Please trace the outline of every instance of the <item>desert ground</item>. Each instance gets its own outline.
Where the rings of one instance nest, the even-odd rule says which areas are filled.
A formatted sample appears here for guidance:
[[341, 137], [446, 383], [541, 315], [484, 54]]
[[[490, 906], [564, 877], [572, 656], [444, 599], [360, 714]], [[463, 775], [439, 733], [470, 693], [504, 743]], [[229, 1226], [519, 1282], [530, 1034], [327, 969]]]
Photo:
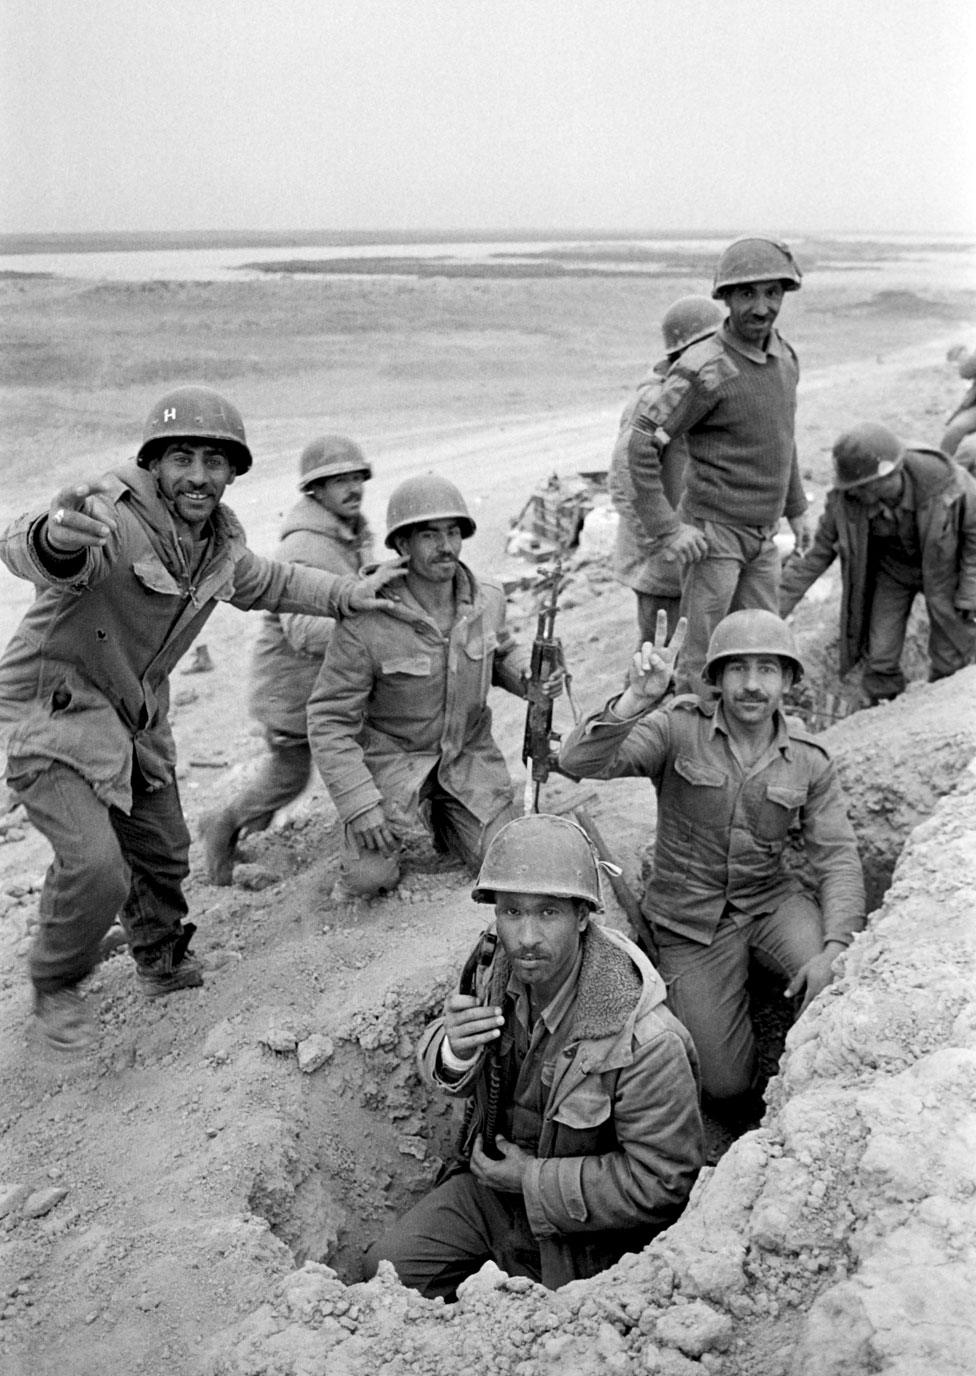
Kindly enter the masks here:
[[[921, 616], [909, 663], [916, 682], [895, 707], [847, 715], [857, 686], [835, 680], [837, 584], [828, 577], [794, 617], [818, 694], [840, 720], [826, 732], [849, 790], [875, 911], [834, 986], [795, 1026], [765, 1122], [704, 1172], [686, 1216], [645, 1255], [559, 1297], [486, 1272], [452, 1310], [411, 1297], [388, 1277], [360, 1284], [360, 1248], [431, 1181], [451, 1132], [445, 1110], [418, 1086], [411, 1043], [440, 1002], [483, 919], [464, 872], [418, 847], [396, 895], [363, 905], [332, 902], [338, 843], [335, 812], [319, 784], [243, 848], [232, 889], [207, 884], [195, 843], [188, 895], [207, 984], [151, 1005], [140, 1001], [126, 950], [110, 949], [87, 989], [101, 1035], [93, 1053], [68, 1063], [32, 1043], [25, 959], [49, 851], [16, 809], [0, 818], [0, 1367], [11, 1376], [339, 1376], [345, 1372], [664, 1373], [673, 1376], [836, 1376], [879, 1371], [942, 1376], [974, 1369], [976, 1341], [964, 1298], [976, 1280], [971, 1228], [976, 1132], [972, 979], [976, 938], [968, 895], [976, 875], [974, 668], [941, 685], [924, 685]], [[405, 476], [432, 467], [460, 484], [479, 526], [464, 556], [482, 574], [530, 583], [533, 566], [505, 552], [509, 525], [542, 479], [605, 469], [620, 410], [658, 348], [657, 320], [675, 297], [708, 289], [705, 276], [539, 280], [305, 276], [233, 283], [97, 283], [22, 276], [3, 279], [1, 455], [5, 520], [133, 454], [146, 410], [167, 387], [198, 380], [220, 388], [242, 408], [256, 465], [227, 495], [258, 552], [269, 553], [294, 494], [298, 451], [315, 434], [336, 430], [356, 437], [376, 464], [365, 507], [380, 536], [387, 494]], [[815, 510], [828, 484], [831, 439], [854, 420], [881, 419], [908, 438], [934, 445], [962, 387], [946, 356], [953, 344], [976, 342], [976, 290], [958, 279], [881, 289], [869, 271], [811, 272], [780, 318], [803, 366], [798, 423], [800, 463]], [[262, 742], [246, 713], [247, 662], [259, 619], [221, 608], [202, 635], [214, 668], [197, 674], [191, 654], [173, 677], [182, 797], [191, 827], [250, 768]], [[576, 552], [558, 622], [579, 706], [596, 706], [618, 681], [633, 638], [632, 594], [612, 582], [602, 553]], [[646, 784], [577, 785], [555, 777], [542, 789], [544, 811], [585, 802], [636, 888], [655, 821]], [[523, 704], [496, 693], [496, 734], [519, 784]], [[3, 573], [0, 640], [11, 634], [32, 590]], [[535, 628], [532, 589], [512, 592], [511, 625], [526, 640]], [[566, 701], [556, 704], [556, 727], [571, 723]], [[610, 897], [605, 920], [625, 925]]]

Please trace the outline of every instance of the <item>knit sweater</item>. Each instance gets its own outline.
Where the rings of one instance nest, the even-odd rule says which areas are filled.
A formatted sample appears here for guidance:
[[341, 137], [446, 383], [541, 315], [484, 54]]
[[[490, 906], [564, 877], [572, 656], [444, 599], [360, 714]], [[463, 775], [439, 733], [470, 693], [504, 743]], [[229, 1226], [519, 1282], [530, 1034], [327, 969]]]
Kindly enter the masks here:
[[773, 528], [784, 514], [791, 519], [803, 513], [807, 505], [799, 475], [794, 436], [798, 363], [793, 349], [773, 330], [764, 351], [741, 342], [723, 326], [714, 336], [688, 348], [671, 369], [658, 397], [637, 408], [627, 450], [636, 498], [636, 509], [648, 534], [654, 538], [675, 533], [680, 518], [666, 500], [661, 479], [661, 454], [668, 443], [685, 434], [689, 453], [681, 515], [685, 520], [754, 528]]

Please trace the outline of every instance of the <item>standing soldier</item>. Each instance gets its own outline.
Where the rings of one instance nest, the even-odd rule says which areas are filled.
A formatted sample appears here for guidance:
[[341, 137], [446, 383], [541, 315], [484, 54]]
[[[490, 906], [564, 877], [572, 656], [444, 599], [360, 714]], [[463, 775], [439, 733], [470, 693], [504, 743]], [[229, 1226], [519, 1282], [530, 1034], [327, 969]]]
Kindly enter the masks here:
[[961, 442], [976, 431], [976, 348], [970, 351], [960, 348], [951, 355], [957, 363], [959, 376], [969, 383], [967, 390], [959, 404], [948, 419], [947, 426], [940, 443], [940, 449], [947, 455], [956, 456]]
[[834, 481], [811, 548], [803, 558], [788, 563], [783, 573], [780, 608], [786, 617], [815, 580], [839, 557], [841, 566], [840, 671], [843, 675], [863, 659], [862, 688], [868, 706], [893, 698], [904, 690], [906, 681], [900, 664], [908, 621], [917, 594], [922, 593], [928, 614], [930, 682], [946, 677], [972, 662], [976, 653], [976, 480], [939, 450], [907, 446], [884, 425], [865, 421], [840, 436], [833, 447]]
[[[689, 632], [679, 671], [680, 689], [698, 692], [710, 634], [728, 611], [742, 608], [777, 609], [780, 563], [773, 537], [785, 513], [802, 553], [811, 539], [794, 438], [798, 362], [795, 353], [774, 328], [785, 293], [800, 289], [802, 274], [786, 245], [760, 237], [733, 242], [722, 254], [715, 273], [712, 297], [723, 301], [729, 314], [717, 333], [686, 350], [671, 369], [659, 396], [637, 408], [629, 435], [628, 456], [637, 512], [650, 539], [664, 545], [682, 564], [682, 614], [688, 618]], [[677, 512], [666, 497], [662, 480], [662, 454], [680, 436], [686, 436], [689, 454], [685, 490]]]
[[[305, 710], [335, 624], [327, 617], [265, 612], [252, 663], [250, 704], [252, 717], [263, 725], [267, 750], [255, 778], [231, 801], [202, 819], [200, 826], [210, 881], [221, 886], [231, 884], [235, 848], [240, 835], [266, 829], [277, 811], [299, 796], [307, 785], [313, 768]], [[361, 449], [349, 438], [329, 434], [308, 444], [300, 456], [299, 501], [286, 516], [275, 558], [343, 574], [358, 574], [372, 554], [372, 536], [362, 512], [363, 488], [372, 471]]]
[[188, 872], [189, 838], [175, 776], [175, 749], [169, 718], [169, 675], [221, 601], [242, 609], [334, 615], [379, 605], [376, 593], [401, 570], [383, 569], [366, 581], [261, 558], [249, 549], [236, 515], [220, 501], [226, 488], [253, 463], [237, 408], [208, 387], [181, 387], [164, 396], [150, 411], [137, 458], [97, 480], [59, 490], [48, 507], [16, 519], [0, 538], [0, 556], [11, 572], [34, 583], [39, 593], [0, 660], [0, 714], [16, 723], [8, 739], [7, 782], [55, 853], [40, 897], [40, 924], [29, 959], [38, 1029], [50, 1047], [79, 1051], [91, 1042], [94, 1030], [78, 986], [97, 963], [100, 942], [118, 914], [127, 935], [142, 990], [151, 999], [204, 982], [200, 964], [188, 949], [193, 931], [182, 886]]
[[[632, 657], [624, 690], [574, 729], [563, 746], [559, 762], [572, 776], [593, 778], [648, 777], [658, 797], [653, 871], [641, 903], [653, 929], [670, 1006], [692, 1035], [701, 1063], [703, 1088], [710, 1111], [735, 1127], [753, 1121], [761, 1109], [761, 1081], [746, 983], [753, 960], [782, 975], [804, 1007], [831, 981], [833, 961], [864, 923], [864, 884], [856, 843], [832, 761], [819, 739], [781, 711], [782, 696], [804, 672], [791, 630], [774, 612], [743, 609], [723, 619], [710, 638], [705, 679], [718, 689], [718, 698], [683, 695], [662, 706], [684, 631], [683, 621], [668, 645], [662, 617], [657, 636]], [[786, 861], [792, 832], [799, 834], [815, 881], [814, 893]]]
[[[401, 483], [388, 502], [386, 544], [407, 560], [404, 587], [397, 597], [399, 616], [382, 612], [337, 626], [308, 705], [308, 730], [315, 761], [345, 827], [345, 846], [337, 897], [368, 897], [395, 887], [399, 879], [401, 846], [406, 839], [432, 833], [439, 848], [454, 852], [475, 871], [493, 833], [517, 814], [512, 783], [503, 757], [492, 736], [488, 692], [492, 683], [524, 698], [530, 662], [505, 629], [505, 598], [500, 588], [480, 580], [460, 559], [462, 542], [475, 533], [475, 524], [457, 487], [429, 472]], [[562, 670], [549, 676], [547, 692], [556, 697], [563, 684]]]
[[[680, 600], [680, 563], [667, 546], [667, 538], [649, 539], [635, 509], [634, 487], [628, 464], [628, 448], [631, 424], [639, 408], [654, 401], [661, 392], [666, 374], [685, 349], [713, 334], [722, 320], [722, 309], [708, 297], [692, 296], [679, 299], [666, 311], [661, 326], [666, 354], [639, 385], [636, 398], [624, 409], [607, 479], [611, 498], [619, 517], [613, 567], [617, 579], [636, 593], [639, 644], [654, 638], [658, 610], [666, 611], [670, 635], [676, 626]], [[677, 508], [684, 487], [687, 441], [683, 436], [664, 447], [660, 460], [662, 493], [672, 508]]]

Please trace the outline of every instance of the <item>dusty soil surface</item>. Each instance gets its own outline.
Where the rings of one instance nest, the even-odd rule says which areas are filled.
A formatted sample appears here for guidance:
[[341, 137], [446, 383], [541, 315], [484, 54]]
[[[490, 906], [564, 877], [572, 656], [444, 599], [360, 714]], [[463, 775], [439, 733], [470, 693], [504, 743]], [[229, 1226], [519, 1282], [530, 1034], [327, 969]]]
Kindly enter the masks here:
[[[837, 988], [792, 1033], [802, 1065], [773, 1086], [778, 1115], [705, 1174], [695, 1206], [649, 1259], [557, 1300], [486, 1278], [453, 1317], [385, 1281], [353, 1290], [361, 1245], [430, 1181], [452, 1131], [444, 1110], [417, 1085], [411, 1042], [444, 993], [482, 920], [464, 873], [419, 847], [397, 895], [368, 905], [335, 905], [336, 814], [316, 786], [265, 834], [248, 841], [231, 890], [209, 887], [196, 864], [187, 890], [207, 985], [149, 1005], [139, 999], [126, 950], [110, 951], [87, 989], [101, 1032], [95, 1052], [71, 1063], [43, 1054], [32, 1041], [24, 961], [48, 850], [15, 811], [0, 824], [0, 1366], [13, 1376], [402, 1371], [597, 1372], [963, 1372], [963, 1365], [926, 1364], [914, 1320], [866, 1304], [873, 1273], [882, 1294], [909, 1214], [958, 1250], [932, 1253], [954, 1283], [966, 1274], [959, 1206], [968, 1176], [957, 1160], [945, 1195], [906, 1182], [884, 1217], [866, 1186], [865, 1131], [841, 1142], [846, 1102], [832, 1099], [868, 1073], [821, 1045], [826, 1024], [851, 1006]], [[465, 556], [483, 572], [529, 571], [504, 555], [505, 532], [540, 477], [604, 466], [621, 404], [640, 375], [664, 304], [701, 284], [357, 282], [200, 286], [1, 283], [7, 344], [2, 445], [8, 514], [126, 456], [141, 416], [164, 387], [205, 378], [240, 401], [259, 457], [254, 472], [228, 495], [261, 552], [272, 548], [302, 442], [323, 429], [345, 430], [364, 442], [378, 464], [366, 505], [376, 527], [393, 484], [428, 465], [452, 475], [469, 497], [480, 527]], [[822, 499], [832, 436], [851, 420], [876, 417], [933, 444], [960, 388], [945, 351], [971, 334], [976, 302], [961, 289], [897, 300], [817, 289], [814, 280], [783, 314], [804, 363], [799, 449], [813, 499]], [[918, 687], [894, 708], [848, 718], [832, 730], [879, 902], [905, 839], [964, 778], [975, 747], [972, 672], [949, 691]], [[173, 678], [181, 787], [190, 826], [238, 780], [261, 746], [242, 708], [254, 625], [237, 613], [220, 611], [204, 633], [213, 671], [191, 673], [192, 654]], [[575, 568], [559, 622], [580, 705], [595, 705], [618, 681], [633, 635], [631, 594], [615, 586], [599, 557]], [[958, 901], [973, 818], [967, 794], [895, 886], [920, 927], [956, 922], [927, 978], [956, 984], [973, 948]], [[551, 811], [585, 800], [635, 887], [655, 817], [647, 785], [584, 786], [553, 779], [542, 798]], [[801, 605], [796, 625], [824, 688], [818, 706], [844, 716], [852, 688], [831, 678], [837, 590], [826, 579], [822, 596]], [[855, 1049], [881, 985], [901, 992], [910, 977], [885, 947], [886, 932], [906, 922], [896, 904], [859, 955], [858, 1013], [842, 1044]], [[891, 1017], [871, 1072], [914, 1073], [918, 1022]], [[523, 706], [498, 694], [495, 730], [519, 782]], [[806, 1092], [817, 1075], [831, 1118], [798, 1128], [786, 1100]], [[814, 1186], [824, 1227], [796, 1249], [783, 1233]], [[1, 637], [13, 630], [30, 591], [4, 576]], [[837, 1349], [833, 1366], [816, 1355], [833, 1316], [862, 1346]], [[519, 593], [510, 606], [516, 632], [532, 636], [531, 595]], [[851, 1119], [863, 1125], [885, 1093], [875, 1084]], [[936, 1107], [938, 1076], [903, 1101]], [[970, 1071], [955, 1060], [946, 1072], [961, 1097]], [[929, 1292], [910, 1301], [931, 1322], [939, 1297]], [[874, 1251], [851, 1220], [873, 1213]], [[964, 1016], [953, 994], [940, 1021]]]

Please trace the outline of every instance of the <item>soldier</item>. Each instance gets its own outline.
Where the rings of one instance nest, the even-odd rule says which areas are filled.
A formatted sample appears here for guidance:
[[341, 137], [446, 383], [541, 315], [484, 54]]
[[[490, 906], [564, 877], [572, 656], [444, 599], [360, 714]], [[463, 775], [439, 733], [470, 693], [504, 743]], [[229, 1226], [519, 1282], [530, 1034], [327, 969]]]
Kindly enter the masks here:
[[188, 872], [189, 839], [175, 778], [175, 750], [169, 719], [169, 675], [221, 601], [243, 609], [335, 615], [376, 606], [378, 590], [403, 570], [387, 567], [365, 581], [263, 559], [248, 549], [239, 520], [221, 501], [225, 489], [253, 465], [239, 411], [213, 390], [192, 385], [168, 393], [149, 412], [137, 458], [97, 480], [59, 490], [48, 507], [15, 520], [0, 539], [0, 555], [11, 572], [34, 583], [39, 593], [0, 660], [0, 712], [15, 724], [8, 742], [7, 782], [55, 853], [40, 898], [40, 924], [29, 959], [37, 1027], [46, 1044], [61, 1051], [81, 1050], [93, 1040], [93, 1024], [78, 987], [97, 962], [101, 940], [118, 914], [128, 938], [141, 988], [151, 999], [203, 983], [201, 964], [188, 950], [193, 931], [182, 886]]
[[[747, 610], [729, 614], [712, 633], [705, 668], [706, 681], [718, 688], [719, 698], [681, 695], [656, 711], [668, 690], [684, 631], [683, 621], [668, 644], [662, 617], [654, 643], [646, 643], [629, 664], [625, 690], [573, 729], [560, 753], [560, 765], [577, 778], [649, 777], [658, 797], [653, 871], [641, 904], [652, 924], [671, 1009], [691, 1032], [701, 1063], [706, 1104], [716, 1116], [738, 1126], [753, 1121], [760, 1110], [762, 1088], [747, 997], [747, 976], [753, 959], [789, 980], [787, 994], [808, 1003], [831, 981], [834, 959], [864, 924], [864, 884], [856, 843], [834, 768], [820, 740], [781, 713], [781, 697], [804, 673], [790, 628], [772, 612]], [[814, 894], [784, 859], [792, 832], [801, 838], [817, 889]]]
[[[505, 598], [500, 588], [480, 580], [460, 559], [462, 544], [477, 528], [457, 487], [430, 472], [401, 483], [389, 497], [385, 543], [406, 560], [406, 578], [397, 599], [398, 617], [380, 612], [336, 628], [308, 705], [308, 728], [315, 761], [345, 828], [345, 846], [336, 898], [369, 897], [397, 886], [403, 841], [433, 832], [436, 845], [457, 855], [476, 871], [492, 834], [516, 815], [512, 781], [492, 734], [487, 695], [492, 683], [524, 698], [530, 662], [505, 629]], [[562, 691], [563, 671], [557, 669], [547, 680], [545, 691], [554, 698]]]
[[959, 376], [970, 384], [961, 401], [947, 421], [947, 427], [940, 443], [940, 448], [946, 455], [958, 457], [958, 451], [961, 441], [976, 432], [976, 349], [968, 351], [963, 347], [951, 351], [950, 358], [957, 363]]
[[[607, 478], [610, 495], [619, 518], [614, 553], [614, 574], [619, 581], [636, 592], [639, 643], [653, 639], [658, 609], [666, 611], [670, 634], [677, 624], [680, 598], [680, 564], [663, 539], [649, 540], [635, 509], [634, 487], [627, 462], [631, 423], [640, 406], [650, 404], [660, 393], [669, 368], [689, 346], [712, 335], [724, 317], [721, 308], [707, 297], [689, 296], [677, 300], [664, 314], [661, 327], [666, 353], [638, 388], [636, 398], [624, 408]], [[674, 509], [678, 506], [683, 489], [687, 450], [686, 438], [681, 437], [665, 447], [660, 457], [662, 494]]]
[[425, 1031], [417, 1053], [426, 1083], [469, 1103], [457, 1155], [432, 1193], [415, 1206], [366, 1256], [370, 1276], [382, 1260], [392, 1261], [402, 1282], [428, 1296], [454, 1300], [458, 1284], [490, 1259], [511, 1275], [526, 1276], [551, 1288], [604, 1270], [627, 1252], [637, 1252], [681, 1213], [702, 1162], [702, 1136], [694, 1051], [685, 1028], [666, 1010], [664, 985], [642, 952], [625, 937], [591, 920], [601, 904], [597, 863], [584, 833], [567, 819], [535, 814], [512, 821], [493, 838], [472, 895], [476, 902], [493, 903], [499, 946], [475, 993], [465, 987], [447, 997], [443, 1015]]
[[[231, 884], [236, 843], [242, 835], [267, 829], [277, 811], [298, 797], [308, 784], [313, 766], [307, 731], [306, 707], [335, 624], [330, 618], [266, 611], [252, 661], [250, 704], [252, 717], [263, 725], [267, 749], [256, 776], [228, 803], [204, 817], [200, 825], [209, 879], [218, 886]], [[299, 459], [301, 499], [286, 516], [274, 558], [324, 569], [335, 574], [357, 574], [372, 556], [372, 536], [362, 512], [363, 488], [373, 472], [361, 449], [351, 439], [329, 434], [307, 444]]]
[[[666, 547], [682, 566], [681, 613], [688, 619], [689, 635], [679, 667], [680, 690], [699, 691], [708, 641], [715, 626], [729, 610], [751, 607], [777, 610], [780, 560], [773, 538], [784, 513], [792, 527], [798, 548], [804, 552], [811, 539], [794, 438], [798, 362], [795, 353], [774, 328], [785, 293], [800, 289], [802, 273], [788, 247], [770, 239], [750, 238], [736, 241], [723, 252], [716, 269], [712, 296], [727, 306], [727, 320], [714, 335], [690, 347], [672, 367], [658, 397], [638, 407], [630, 430], [628, 456], [637, 513], [649, 538]], [[668, 445], [685, 435], [689, 452], [685, 491], [676, 512], [662, 488], [661, 456]]]
[[803, 558], [786, 564], [781, 587], [780, 613], [787, 616], [808, 589], [839, 555], [841, 566], [840, 671], [843, 675], [863, 659], [862, 688], [868, 706], [893, 698], [904, 690], [906, 681], [900, 664], [908, 620], [916, 596], [921, 592], [929, 615], [929, 681], [945, 678], [974, 661], [976, 639], [976, 480], [938, 450], [906, 445], [886, 426], [866, 421], [840, 436], [833, 447], [834, 479], [811, 549]]

